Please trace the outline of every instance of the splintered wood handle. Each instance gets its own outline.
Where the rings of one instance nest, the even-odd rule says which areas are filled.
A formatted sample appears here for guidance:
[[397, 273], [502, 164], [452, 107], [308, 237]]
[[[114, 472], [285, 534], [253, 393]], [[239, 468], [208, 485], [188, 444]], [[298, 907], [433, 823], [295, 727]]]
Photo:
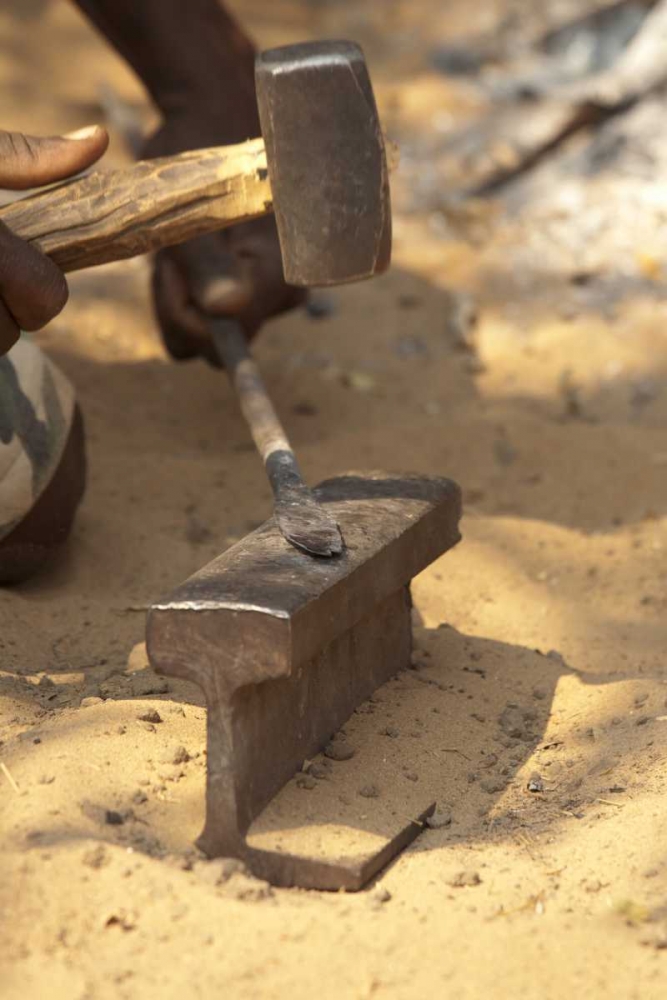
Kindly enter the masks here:
[[37, 246], [65, 271], [69, 272], [142, 254], [266, 214], [273, 208], [263, 139], [255, 139], [239, 145], [187, 152], [175, 156], [137, 163], [129, 169], [94, 173], [14, 202], [0, 209], [0, 218], [15, 234]]

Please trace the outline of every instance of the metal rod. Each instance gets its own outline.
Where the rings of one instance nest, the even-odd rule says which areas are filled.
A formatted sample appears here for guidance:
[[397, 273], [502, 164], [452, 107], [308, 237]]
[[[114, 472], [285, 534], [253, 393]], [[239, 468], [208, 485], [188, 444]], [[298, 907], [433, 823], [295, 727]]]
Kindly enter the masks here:
[[282, 533], [290, 543], [312, 555], [329, 556], [341, 554], [344, 544], [338, 525], [303, 480], [296, 457], [268, 394], [259, 369], [250, 353], [244, 332], [238, 321], [225, 317], [210, 319], [210, 331], [213, 342], [238, 397], [241, 409], [257, 448], [264, 462], [274, 498], [274, 512]]

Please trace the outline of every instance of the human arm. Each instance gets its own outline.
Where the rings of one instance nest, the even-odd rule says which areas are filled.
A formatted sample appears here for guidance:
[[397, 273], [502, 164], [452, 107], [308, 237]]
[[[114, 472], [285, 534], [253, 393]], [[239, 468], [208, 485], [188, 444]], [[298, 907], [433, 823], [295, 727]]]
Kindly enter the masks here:
[[[145, 148], [146, 157], [167, 155], [189, 149], [236, 143], [260, 134], [254, 82], [254, 45], [217, 0], [158, 0], [74, 0], [82, 10], [117, 49], [141, 79], [162, 116], [162, 124]], [[215, 361], [207, 333], [206, 314], [237, 315], [249, 336], [255, 334], [265, 319], [302, 301], [304, 293], [284, 284], [277, 234], [273, 218], [264, 218], [163, 251], [156, 256], [153, 282], [156, 310], [167, 347], [176, 358], [202, 354]]]

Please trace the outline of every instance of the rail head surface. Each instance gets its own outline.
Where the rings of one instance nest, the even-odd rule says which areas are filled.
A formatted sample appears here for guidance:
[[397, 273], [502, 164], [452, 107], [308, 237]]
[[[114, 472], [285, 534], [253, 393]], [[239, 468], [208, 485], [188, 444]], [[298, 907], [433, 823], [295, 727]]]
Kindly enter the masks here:
[[337, 557], [322, 560], [298, 551], [284, 539], [272, 518], [200, 570], [166, 597], [151, 606], [147, 628], [149, 654], [156, 669], [204, 683], [210, 672], [224, 670], [229, 688], [287, 675], [368, 614], [381, 601], [404, 586], [423, 569], [460, 540], [461, 489], [451, 480], [422, 475], [348, 474], [324, 482], [314, 490], [341, 526], [346, 542], [346, 551]]

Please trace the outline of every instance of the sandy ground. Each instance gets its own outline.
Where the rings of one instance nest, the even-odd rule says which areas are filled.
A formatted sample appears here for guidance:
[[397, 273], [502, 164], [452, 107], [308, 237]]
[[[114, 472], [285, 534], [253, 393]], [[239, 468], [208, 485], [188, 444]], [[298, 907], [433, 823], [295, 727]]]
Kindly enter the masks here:
[[[269, 491], [225, 381], [200, 363], [178, 367], [165, 360], [152, 322], [144, 261], [75, 276], [67, 311], [39, 338], [77, 385], [89, 431], [90, 485], [69, 552], [40, 579], [0, 596], [0, 986], [3, 998], [259, 997], [581, 997], [660, 998], [667, 992], [667, 664], [665, 660], [667, 508], [667, 309], [659, 232], [638, 209], [605, 258], [593, 232], [558, 241], [564, 214], [616, 219], [621, 209], [604, 186], [569, 195], [540, 225], [493, 202], [452, 209], [428, 154], [434, 137], [485, 111], [478, 91], [429, 70], [423, 53], [434, 41], [456, 38], [466, 27], [469, 4], [264, 3], [237, 4], [262, 46], [321, 34], [359, 37], [366, 46], [385, 118], [401, 142], [403, 160], [395, 180], [395, 268], [378, 281], [332, 293], [327, 317], [293, 316], [270, 325], [257, 345], [259, 358], [310, 480], [353, 468], [405, 469], [451, 476], [465, 489], [464, 542], [414, 581], [416, 661], [345, 726], [357, 754], [310, 790], [292, 783], [268, 812], [258, 837], [328, 854], [363, 835], [371, 842], [435, 799], [440, 819], [366, 891], [353, 895], [274, 890], [241, 873], [225, 880], [191, 848], [203, 822], [205, 710], [196, 690], [152, 675], [143, 648], [144, 608], [262, 520], [269, 510]], [[78, 127], [97, 119], [100, 81], [146, 111], [138, 84], [66, 3], [13, 0], [0, 13], [0, 123], [36, 132]], [[479, 3], [478, 28], [492, 31], [507, 4]], [[115, 138], [108, 162], [124, 163], [122, 144]]]

